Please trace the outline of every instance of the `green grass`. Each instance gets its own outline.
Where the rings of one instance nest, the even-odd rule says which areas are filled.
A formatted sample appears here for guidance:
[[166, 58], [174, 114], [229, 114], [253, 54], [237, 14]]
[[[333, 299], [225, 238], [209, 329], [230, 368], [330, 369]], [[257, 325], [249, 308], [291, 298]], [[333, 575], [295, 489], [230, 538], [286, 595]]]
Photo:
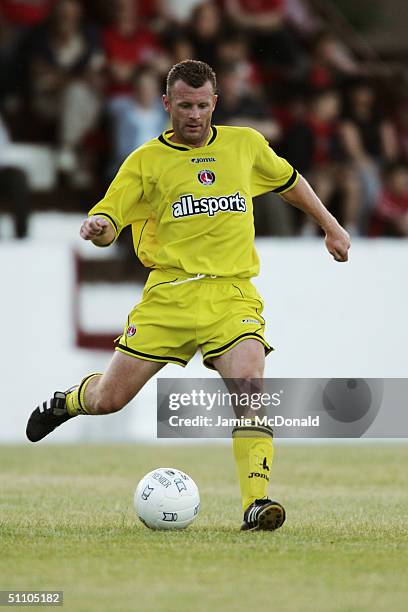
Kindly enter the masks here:
[[[75, 612], [143, 610], [173, 612], [221, 610], [255, 611], [264, 609], [288, 612], [371, 611], [407, 610], [408, 522], [408, 445], [373, 445], [279, 446], [274, 462], [272, 494], [287, 507], [287, 523], [276, 533], [240, 533], [239, 526], [242, 518], [234, 466], [229, 448], [218, 446], [45, 446], [3, 447], [0, 451], [0, 589], [64, 590], [64, 609]], [[192, 475], [200, 489], [202, 503], [200, 516], [192, 526], [183, 532], [154, 532], [147, 529], [136, 519], [132, 504], [133, 491], [141, 475], [159, 465], [179, 467]]]

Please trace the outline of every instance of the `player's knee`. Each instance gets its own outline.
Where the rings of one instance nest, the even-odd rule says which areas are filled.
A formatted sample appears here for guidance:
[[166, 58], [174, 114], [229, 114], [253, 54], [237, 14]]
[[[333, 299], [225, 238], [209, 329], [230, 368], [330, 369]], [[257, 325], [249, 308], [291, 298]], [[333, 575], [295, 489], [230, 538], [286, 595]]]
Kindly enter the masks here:
[[264, 378], [263, 377], [263, 367], [258, 368], [256, 367], [248, 367], [242, 371], [240, 377], [242, 382], [245, 386], [250, 385], [255, 385], [261, 384], [260, 379]]
[[242, 393], [253, 393], [259, 390], [261, 390], [262, 386], [263, 370], [259, 369], [260, 370], [254, 369], [245, 369], [240, 371], [234, 378], [234, 383], [237, 388], [237, 392]]
[[121, 410], [126, 404], [117, 397], [101, 396], [95, 399], [94, 405], [95, 411], [99, 414], [109, 414], [117, 412]]

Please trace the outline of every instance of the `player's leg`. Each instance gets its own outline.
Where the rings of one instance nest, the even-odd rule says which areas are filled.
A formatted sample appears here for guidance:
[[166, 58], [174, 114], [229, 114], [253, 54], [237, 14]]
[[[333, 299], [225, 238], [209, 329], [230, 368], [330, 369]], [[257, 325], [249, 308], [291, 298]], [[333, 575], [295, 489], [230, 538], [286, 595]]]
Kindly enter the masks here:
[[105, 373], [91, 375], [85, 378], [79, 386], [67, 395], [68, 411], [72, 416], [85, 413], [94, 415], [109, 414], [121, 410], [140, 390], [148, 380], [166, 364], [144, 360], [116, 351]]
[[[233, 429], [233, 448], [239, 476], [243, 508], [244, 510], [257, 499], [262, 498], [266, 496], [269, 477], [273, 457], [272, 432], [269, 428], [252, 426], [251, 428], [237, 427]], [[262, 381], [264, 369], [265, 353], [263, 345], [255, 339], [246, 339], [222, 355], [213, 359], [213, 364], [225, 381], [231, 393], [250, 394], [262, 392]], [[255, 417], [256, 411], [247, 411], [242, 415], [235, 406], [236, 417]]]
[[[233, 431], [233, 449], [239, 477], [244, 517], [243, 529], [262, 529], [273, 530], [279, 528], [285, 520], [285, 511], [279, 503], [268, 499], [267, 493], [273, 457], [272, 430], [268, 427], [254, 423], [249, 427], [236, 427]], [[231, 392], [246, 394], [261, 393], [265, 359], [265, 347], [256, 339], [245, 339], [223, 354], [213, 359], [213, 365], [227, 383]], [[245, 416], [253, 417], [258, 411], [247, 411]]]
[[[195, 336], [192, 330], [192, 322], [195, 322], [193, 308], [180, 308], [179, 304], [185, 302], [188, 307], [192, 299], [190, 287], [183, 285], [172, 285], [175, 276], [154, 270], [150, 275], [144, 289], [142, 301], [134, 307], [128, 316], [122, 335], [116, 342], [116, 350], [107, 371], [103, 374], [97, 373], [89, 374], [79, 384], [65, 392], [56, 392], [49, 401], [45, 402], [32, 413], [27, 426], [27, 437], [34, 442], [40, 440], [65, 421], [80, 414], [108, 414], [120, 410], [133, 398], [148, 380], [169, 362], [185, 366], [196, 351]], [[172, 324], [166, 325], [167, 320]]]
[[119, 352], [115, 352], [108, 368], [104, 374], [95, 373], [89, 375], [82, 380], [80, 384], [65, 392], [56, 392], [50, 400], [34, 410], [29, 419], [26, 432], [29, 440], [35, 442], [42, 439], [57, 427], [71, 418], [80, 414], [88, 414], [93, 415], [113, 413], [121, 409], [133, 398], [149, 379], [163, 367], [166, 363], [147, 361]]

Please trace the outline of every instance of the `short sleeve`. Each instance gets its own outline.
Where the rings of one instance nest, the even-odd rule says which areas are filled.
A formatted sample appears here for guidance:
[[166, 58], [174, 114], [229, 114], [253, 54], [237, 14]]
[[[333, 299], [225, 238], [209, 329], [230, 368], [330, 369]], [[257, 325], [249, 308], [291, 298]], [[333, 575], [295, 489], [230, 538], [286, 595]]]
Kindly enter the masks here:
[[122, 165], [103, 199], [98, 202], [88, 213], [89, 216], [94, 215], [102, 216], [108, 219], [113, 226], [117, 237], [124, 227], [148, 217], [150, 211], [143, 199], [143, 181], [140, 169], [140, 161], [137, 154], [132, 154]]
[[251, 179], [252, 196], [256, 196], [271, 191], [277, 193], [283, 193], [295, 186], [299, 178], [298, 172], [293, 168], [289, 162], [275, 153], [263, 136], [254, 130], [251, 130], [253, 138], [253, 149], [254, 158]]

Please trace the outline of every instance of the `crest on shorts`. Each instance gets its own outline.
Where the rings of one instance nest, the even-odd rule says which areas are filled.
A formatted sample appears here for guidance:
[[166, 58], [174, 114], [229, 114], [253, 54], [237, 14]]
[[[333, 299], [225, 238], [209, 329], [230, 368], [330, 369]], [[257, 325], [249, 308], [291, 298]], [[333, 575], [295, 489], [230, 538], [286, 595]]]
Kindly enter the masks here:
[[126, 334], [129, 337], [134, 336], [136, 332], [136, 326], [134, 324], [130, 324], [127, 329]]
[[210, 170], [201, 170], [198, 174], [197, 176], [200, 183], [207, 186], [212, 185], [215, 181], [215, 173]]

